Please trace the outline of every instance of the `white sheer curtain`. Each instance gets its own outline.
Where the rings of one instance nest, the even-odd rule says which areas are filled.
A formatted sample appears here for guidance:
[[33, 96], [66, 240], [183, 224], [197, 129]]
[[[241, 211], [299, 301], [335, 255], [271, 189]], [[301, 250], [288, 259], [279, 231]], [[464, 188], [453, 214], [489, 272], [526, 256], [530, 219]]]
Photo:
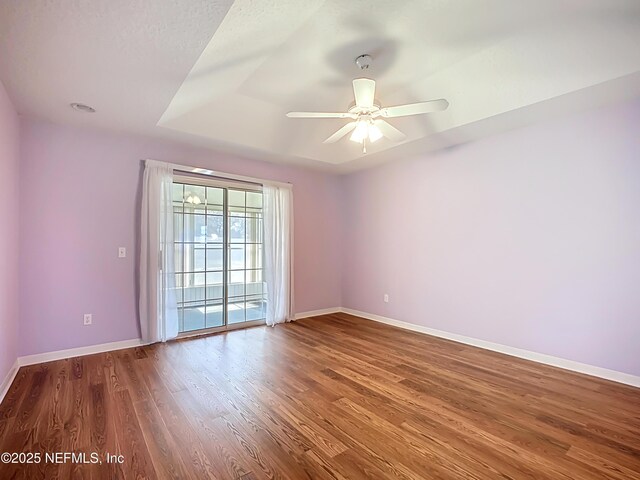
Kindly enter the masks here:
[[266, 322], [269, 326], [293, 320], [293, 206], [293, 195], [291, 186], [272, 185], [267, 183], [263, 185], [264, 244], [265, 277], [267, 293]]
[[141, 230], [139, 311], [142, 340], [149, 343], [166, 341], [177, 336], [179, 327], [175, 290], [174, 243], [172, 193], [173, 169], [169, 164], [146, 159], [143, 182], [141, 221]]

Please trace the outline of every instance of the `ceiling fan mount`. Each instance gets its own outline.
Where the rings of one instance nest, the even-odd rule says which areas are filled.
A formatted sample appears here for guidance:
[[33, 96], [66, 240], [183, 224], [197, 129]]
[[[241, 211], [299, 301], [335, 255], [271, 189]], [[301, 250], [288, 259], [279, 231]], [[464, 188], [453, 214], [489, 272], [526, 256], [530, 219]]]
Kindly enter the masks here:
[[[366, 144], [367, 140], [372, 143], [384, 137], [396, 142], [402, 141], [407, 137], [383, 118], [389, 118], [430, 113], [445, 110], [449, 104], [446, 100], [442, 99], [383, 108], [375, 99], [376, 81], [371, 79], [362, 77], [354, 79], [352, 83], [355, 101], [350, 106], [346, 112], [288, 112], [286, 117], [295, 118], [347, 118], [352, 120], [324, 141], [323, 143], [334, 143], [353, 131], [350, 140], [363, 144], [363, 153], [366, 153]], [[354, 62], [360, 70], [368, 70], [372, 63], [372, 56], [365, 54], [357, 57]]]
[[372, 57], [368, 54], [364, 54], [359, 56], [355, 59], [355, 63], [360, 69], [361, 70], [365, 70], [369, 68], [373, 61]]

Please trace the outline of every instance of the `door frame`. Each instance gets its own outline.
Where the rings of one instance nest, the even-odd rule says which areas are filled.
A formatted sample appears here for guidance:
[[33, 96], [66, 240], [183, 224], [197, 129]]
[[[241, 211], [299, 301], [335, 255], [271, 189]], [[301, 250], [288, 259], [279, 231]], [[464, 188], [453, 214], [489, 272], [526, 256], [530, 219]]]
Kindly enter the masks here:
[[262, 185], [241, 182], [232, 180], [228, 181], [208, 178], [204, 178], [197, 176], [174, 175], [173, 182], [208, 187], [223, 188], [223, 215], [224, 229], [223, 252], [223, 325], [221, 326], [192, 330], [178, 333], [177, 338], [184, 338], [228, 331], [262, 325], [266, 324], [266, 319], [262, 319], [245, 322], [241, 322], [229, 324], [228, 319], [228, 257], [229, 237], [228, 225], [229, 221], [228, 210], [228, 188], [256, 192], [262, 192]]

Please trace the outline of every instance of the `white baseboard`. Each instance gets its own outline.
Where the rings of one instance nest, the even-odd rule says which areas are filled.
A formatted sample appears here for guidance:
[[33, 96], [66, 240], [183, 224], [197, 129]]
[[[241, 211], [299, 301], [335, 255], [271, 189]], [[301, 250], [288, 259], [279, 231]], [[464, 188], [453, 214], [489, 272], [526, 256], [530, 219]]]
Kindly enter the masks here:
[[553, 356], [499, 344], [430, 328], [381, 316], [347, 308], [341, 308], [341, 312], [401, 328], [418, 332], [497, 352], [573, 371], [633, 386], [640, 387], [640, 377], [625, 373], [586, 364]]
[[[17, 361], [18, 366], [24, 366], [75, 357], [129, 348], [144, 345], [141, 339], [131, 339], [122, 341], [106, 343], [102, 344], [50, 352], [19, 357]], [[296, 319], [306, 318], [316, 316], [341, 312], [341, 307], [334, 307], [325, 309], [312, 311], [302, 312], [295, 315]]]
[[47, 362], [69, 358], [129, 348], [144, 345], [141, 339], [131, 339], [127, 340], [107, 343], [90, 346], [74, 348], [70, 349], [50, 352], [19, 357], [17, 361], [19, 366], [24, 366]]
[[343, 310], [339, 307], [333, 307], [329, 308], [317, 310], [298, 313], [294, 316], [296, 320], [304, 318], [325, 315], [329, 314], [338, 313]]
[[[0, 402], [3, 400], [13, 381], [20, 367], [75, 357], [118, 350], [145, 345], [141, 339], [131, 339], [127, 340], [107, 343], [89, 346], [49, 352], [18, 357], [15, 362], [0, 385]], [[296, 314], [295, 318], [298, 319], [341, 312], [341, 307], [335, 307], [319, 310], [303, 312]]]
[[14, 363], [7, 373], [7, 374], [0, 385], [0, 403], [2, 402], [8, 391], [12, 383], [16, 376], [19, 369], [19, 363], [17, 358]]
[[[533, 361], [633, 386], [640, 387], [640, 377], [628, 374], [539, 353], [438, 330], [369, 313], [347, 308], [335, 307], [298, 313], [295, 318], [299, 319], [342, 312], [370, 320], [413, 331], [419, 332], [473, 346]], [[20, 367], [30, 365], [80, 356], [141, 346], [145, 344], [141, 339], [127, 340], [26, 356], [19, 357], [0, 384], [0, 402], [3, 400]]]

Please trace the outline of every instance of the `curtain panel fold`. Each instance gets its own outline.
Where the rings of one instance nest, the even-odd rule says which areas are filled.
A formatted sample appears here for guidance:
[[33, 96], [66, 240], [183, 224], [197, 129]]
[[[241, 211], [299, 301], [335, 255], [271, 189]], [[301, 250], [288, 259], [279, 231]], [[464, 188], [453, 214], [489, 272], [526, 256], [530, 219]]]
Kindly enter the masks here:
[[293, 266], [293, 194], [291, 186], [283, 186], [266, 183], [263, 186], [264, 241], [265, 279], [267, 294], [266, 323], [272, 327], [276, 324], [294, 320], [293, 287], [294, 283]]
[[179, 328], [175, 289], [173, 212], [172, 197], [173, 170], [170, 164], [146, 159], [143, 182], [141, 218], [139, 288], [139, 317], [142, 339], [146, 343], [162, 342], [177, 337]]

